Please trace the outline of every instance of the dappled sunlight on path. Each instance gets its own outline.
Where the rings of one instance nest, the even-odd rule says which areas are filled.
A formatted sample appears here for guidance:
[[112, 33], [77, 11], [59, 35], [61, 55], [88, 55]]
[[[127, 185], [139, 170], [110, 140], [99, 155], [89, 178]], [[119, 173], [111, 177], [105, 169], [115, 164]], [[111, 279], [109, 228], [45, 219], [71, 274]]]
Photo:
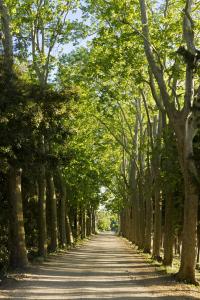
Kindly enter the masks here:
[[109, 233], [110, 234], [101, 234], [94, 237], [84, 245], [65, 254], [60, 254], [53, 256], [45, 263], [40, 267], [33, 267], [31, 273], [23, 279], [15, 283], [12, 287], [2, 290], [4, 296], [0, 296], [1, 299], [41, 299], [45, 300], [64, 299], [126, 299], [144, 300], [154, 298], [166, 300], [171, 299], [200, 299], [200, 294], [195, 287], [193, 292], [186, 286], [174, 283], [169, 277], [155, 273], [154, 267], [146, 263], [142, 257], [128, 245], [126, 241]]

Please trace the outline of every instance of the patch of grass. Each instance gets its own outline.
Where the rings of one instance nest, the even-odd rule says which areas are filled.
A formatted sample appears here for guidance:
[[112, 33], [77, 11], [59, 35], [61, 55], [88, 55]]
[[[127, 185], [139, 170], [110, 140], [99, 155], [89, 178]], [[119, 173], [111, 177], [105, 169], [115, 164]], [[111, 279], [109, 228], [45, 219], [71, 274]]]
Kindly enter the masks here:
[[[155, 271], [160, 273], [169, 275], [173, 276], [177, 273], [178, 273], [180, 266], [180, 258], [178, 255], [174, 256], [172, 266], [165, 266], [161, 263], [163, 262], [159, 262], [153, 258], [151, 254], [145, 253], [135, 245], [131, 243], [131, 242], [124, 238], [123, 238], [130, 246], [132, 249], [136, 250], [138, 254], [139, 254], [143, 257], [146, 262], [155, 267]], [[200, 280], [200, 272], [198, 268], [196, 270], [196, 278], [199, 282]], [[198, 291], [200, 291], [200, 287], [197, 287]], [[161, 254], [163, 254], [163, 250], [161, 250]], [[194, 287], [192, 284], [191, 287]]]

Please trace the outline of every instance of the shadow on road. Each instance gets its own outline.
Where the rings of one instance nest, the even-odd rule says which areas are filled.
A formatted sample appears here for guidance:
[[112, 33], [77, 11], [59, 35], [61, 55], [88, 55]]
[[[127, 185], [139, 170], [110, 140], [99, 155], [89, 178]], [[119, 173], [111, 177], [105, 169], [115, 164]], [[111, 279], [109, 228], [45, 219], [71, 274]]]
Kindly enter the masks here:
[[45, 300], [66, 299], [122, 299], [145, 300], [153, 298], [166, 300], [175, 299], [200, 299], [200, 294], [198, 290], [193, 291], [186, 289], [184, 285], [177, 284], [168, 276], [155, 273], [155, 268], [145, 262], [141, 256], [132, 249], [121, 239], [113, 235], [103, 234], [95, 237], [85, 245], [78, 249], [75, 249], [65, 254], [53, 256], [40, 267], [33, 267], [27, 277], [2, 289], [3, 297], [0, 293], [0, 299], [41, 299]]

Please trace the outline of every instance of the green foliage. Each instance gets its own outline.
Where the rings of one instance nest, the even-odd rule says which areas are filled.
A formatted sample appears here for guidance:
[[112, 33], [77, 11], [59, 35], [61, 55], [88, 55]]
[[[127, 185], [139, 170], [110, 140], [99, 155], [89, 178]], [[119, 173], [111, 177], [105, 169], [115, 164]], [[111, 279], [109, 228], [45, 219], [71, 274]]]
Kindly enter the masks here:
[[97, 213], [97, 227], [99, 231], [108, 231], [112, 230], [113, 231], [117, 231], [118, 226], [118, 222], [117, 215], [110, 212], [106, 210], [102, 209], [102, 210], [100, 209]]
[[[2, 37], [2, 49], [0, 60], [0, 157], [2, 180], [0, 184], [1, 227], [0, 242], [0, 264], [4, 264], [8, 257], [8, 195], [6, 174], [11, 164], [16, 164], [23, 169], [23, 179], [22, 186], [27, 247], [36, 247], [38, 235], [37, 214], [38, 205], [36, 183], [40, 164], [56, 173], [59, 168], [67, 184], [67, 206], [69, 211], [71, 224], [74, 230], [76, 214], [81, 210], [97, 209], [101, 203], [106, 209], [98, 211], [98, 230], [108, 230], [117, 228], [118, 224], [117, 214], [125, 207], [129, 207], [139, 191], [144, 198], [151, 197], [156, 182], [160, 185], [164, 197], [171, 191], [174, 197], [176, 222], [175, 226], [177, 231], [182, 227], [183, 195], [183, 184], [178, 159], [175, 136], [167, 118], [165, 129], [160, 136], [157, 129], [159, 120], [158, 104], [153, 100], [161, 98], [157, 84], [152, 87], [153, 78], [150, 73], [143, 46], [143, 37], [140, 16], [139, 1], [131, 0], [113, 0], [109, 1], [97, 0], [82, 1], [74, 0], [67, 1], [61, 0], [40, 1], [32, 0], [4, 1], [8, 9], [12, 39], [14, 46], [14, 56], [12, 74], [8, 74], [4, 52], [5, 37]], [[182, 12], [185, 4], [185, 0], [179, 0], [166, 6], [159, 1], [148, 1], [149, 25], [152, 47], [156, 62], [164, 76], [173, 107], [180, 111], [184, 102], [184, 81], [185, 63], [176, 51], [182, 43]], [[94, 36], [86, 47], [79, 47], [67, 55], [65, 49], [72, 42], [76, 45], [80, 38], [87, 38]], [[199, 32], [198, 6], [195, 2], [193, 9], [193, 17], [195, 21], [195, 35]], [[194, 141], [195, 159], [199, 161], [199, 141]], [[40, 138], [44, 137], [45, 151], [41, 149]], [[155, 162], [162, 162], [154, 173]], [[195, 88], [200, 79], [195, 75]], [[3, 31], [3, 18], [1, 18], [0, 27]], [[77, 12], [81, 19], [76, 19]]]

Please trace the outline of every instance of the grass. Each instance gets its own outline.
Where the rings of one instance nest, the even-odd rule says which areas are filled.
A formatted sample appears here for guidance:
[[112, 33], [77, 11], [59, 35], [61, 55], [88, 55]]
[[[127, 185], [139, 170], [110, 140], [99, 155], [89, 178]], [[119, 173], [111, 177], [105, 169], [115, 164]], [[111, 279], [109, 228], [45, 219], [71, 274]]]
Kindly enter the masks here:
[[[133, 244], [125, 238], [122, 238], [128, 242], [130, 246], [130, 247], [137, 251], [144, 259], [146, 262], [154, 266], [155, 267], [155, 271], [160, 273], [169, 275], [173, 276], [174, 275], [179, 271], [180, 263], [180, 257], [177, 255], [174, 256], [172, 266], [165, 266], [161, 263], [163, 262], [159, 262], [153, 258], [151, 254], [144, 253], [143, 250], [138, 249], [138, 247]], [[200, 283], [200, 270], [198, 269], [196, 269], [196, 278]], [[161, 249], [161, 255], [163, 258], [163, 249]], [[193, 286], [192, 284], [191, 286]]]

